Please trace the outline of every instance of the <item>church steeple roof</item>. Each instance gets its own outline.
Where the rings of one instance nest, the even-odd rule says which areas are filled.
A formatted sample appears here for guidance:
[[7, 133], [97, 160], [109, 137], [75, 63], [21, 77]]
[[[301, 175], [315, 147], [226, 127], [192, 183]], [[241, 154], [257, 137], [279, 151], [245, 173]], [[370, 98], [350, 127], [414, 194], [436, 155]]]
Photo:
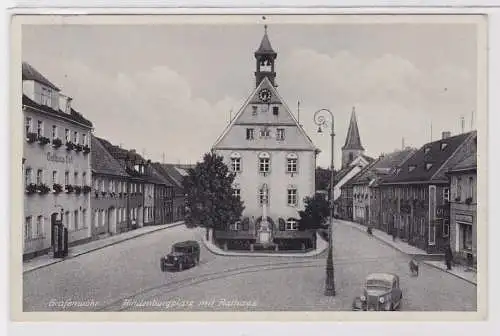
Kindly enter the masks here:
[[349, 126], [346, 138], [345, 145], [341, 148], [344, 149], [349, 149], [364, 150], [364, 149], [361, 143], [360, 136], [358, 128], [356, 114], [354, 106], [353, 108]]
[[262, 55], [266, 54], [271, 55], [276, 55], [276, 53], [273, 49], [269, 40], [269, 38], [267, 32], [267, 24], [263, 27], [265, 28], [265, 32], [258, 49], [255, 53], [256, 57], [258, 55]]

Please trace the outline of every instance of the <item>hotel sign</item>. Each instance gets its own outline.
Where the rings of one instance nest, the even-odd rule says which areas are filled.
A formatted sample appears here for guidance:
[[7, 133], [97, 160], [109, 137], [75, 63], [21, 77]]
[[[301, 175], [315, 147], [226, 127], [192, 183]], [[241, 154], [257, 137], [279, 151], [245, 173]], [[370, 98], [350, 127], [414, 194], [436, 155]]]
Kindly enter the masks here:
[[70, 155], [63, 156], [59, 156], [53, 153], [48, 152], [47, 155], [47, 160], [53, 162], [57, 162], [61, 163], [72, 164], [73, 162], [73, 157]]

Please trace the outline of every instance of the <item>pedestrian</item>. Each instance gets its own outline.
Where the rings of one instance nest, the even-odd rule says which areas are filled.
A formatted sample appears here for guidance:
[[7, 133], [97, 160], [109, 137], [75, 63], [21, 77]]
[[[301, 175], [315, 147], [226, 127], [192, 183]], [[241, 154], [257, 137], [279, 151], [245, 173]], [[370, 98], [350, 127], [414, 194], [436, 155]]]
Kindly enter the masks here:
[[394, 226], [392, 229], [392, 235], [394, 243], [396, 241], [397, 231], [395, 230], [397, 230]]
[[447, 269], [447, 270], [451, 270], [452, 269], [452, 265], [453, 253], [449, 244], [448, 243], [445, 249], [445, 261]]

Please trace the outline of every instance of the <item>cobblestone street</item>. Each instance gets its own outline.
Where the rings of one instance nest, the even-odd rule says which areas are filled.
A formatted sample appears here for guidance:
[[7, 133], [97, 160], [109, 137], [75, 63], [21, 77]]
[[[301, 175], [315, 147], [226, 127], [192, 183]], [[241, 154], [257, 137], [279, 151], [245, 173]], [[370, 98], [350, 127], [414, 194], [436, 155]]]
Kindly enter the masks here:
[[[233, 257], [215, 256], [203, 248], [200, 265], [182, 272], [161, 273], [159, 269], [159, 258], [176, 241], [187, 239], [200, 239], [204, 231], [187, 229], [183, 226], [174, 227], [131, 240], [25, 274], [24, 279], [24, 311], [77, 310], [134, 310], [148, 311], [167, 310], [174, 311], [205, 310], [350, 310], [353, 297], [359, 295], [364, 279], [369, 273], [379, 271], [393, 272], [400, 275], [404, 298], [402, 310], [411, 311], [472, 311], [476, 309], [476, 286], [438, 269], [422, 264], [419, 277], [410, 277], [408, 268], [409, 257], [357, 229], [339, 222], [334, 227], [334, 252], [335, 276], [337, 296], [326, 298], [323, 294], [324, 287], [326, 254], [304, 259], [268, 257]], [[71, 301], [88, 301], [94, 303], [88, 306], [71, 307]]]

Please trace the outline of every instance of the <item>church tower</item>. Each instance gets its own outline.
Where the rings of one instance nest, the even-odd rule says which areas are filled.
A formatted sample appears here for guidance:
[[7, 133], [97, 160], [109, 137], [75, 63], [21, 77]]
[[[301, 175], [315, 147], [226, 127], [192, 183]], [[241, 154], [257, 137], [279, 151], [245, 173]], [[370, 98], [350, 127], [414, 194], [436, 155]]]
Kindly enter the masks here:
[[275, 83], [276, 72], [275, 71], [275, 61], [277, 54], [273, 49], [269, 40], [267, 32], [267, 25], [265, 25], [265, 32], [258, 49], [254, 54], [256, 61], [256, 72], [255, 70], [256, 88], [260, 84], [263, 79], [267, 77], [274, 87]]
[[342, 168], [346, 167], [354, 160], [360, 155], [364, 155], [364, 149], [361, 143], [360, 136], [358, 128], [356, 115], [354, 106], [353, 108], [349, 126], [344, 146], [342, 148]]

